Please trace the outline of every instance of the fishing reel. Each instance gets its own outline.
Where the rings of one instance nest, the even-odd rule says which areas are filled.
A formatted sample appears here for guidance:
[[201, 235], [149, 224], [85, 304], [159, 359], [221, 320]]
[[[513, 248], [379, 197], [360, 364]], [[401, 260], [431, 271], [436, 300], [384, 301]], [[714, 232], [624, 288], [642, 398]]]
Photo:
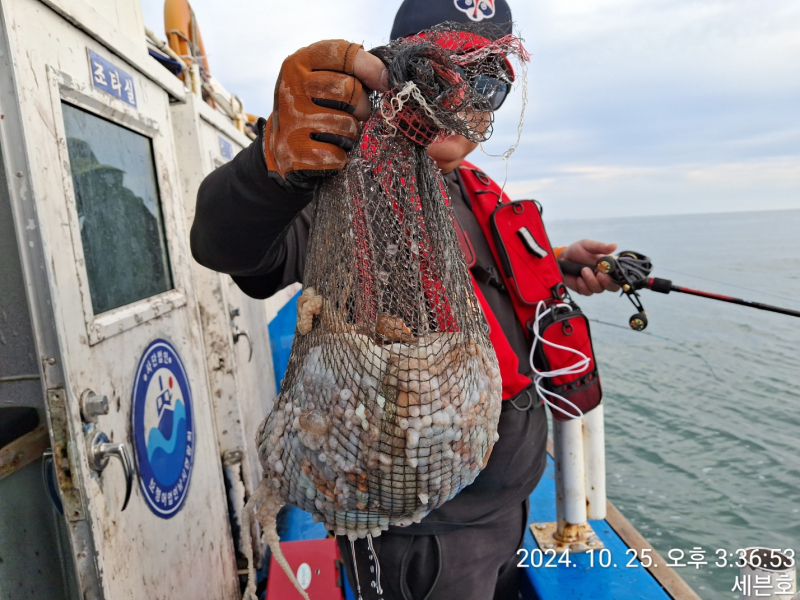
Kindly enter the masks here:
[[[648, 278], [653, 267], [650, 258], [634, 251], [623, 251], [614, 256], [609, 255], [601, 257], [593, 268], [596, 272], [606, 274], [622, 288], [622, 294], [626, 295], [638, 312], [630, 317], [629, 324], [633, 330], [642, 331], [647, 327], [648, 321], [638, 290], [646, 287]], [[578, 276], [583, 268], [591, 265], [585, 265], [568, 261], [559, 261], [563, 273]]]
[[594, 269], [596, 273], [605, 273], [622, 288], [622, 294], [626, 295], [638, 312], [629, 318], [629, 324], [633, 330], [641, 331], [645, 329], [648, 323], [645, 311], [637, 291], [645, 289], [664, 294], [675, 292], [696, 296], [796, 317], [800, 317], [800, 311], [698, 290], [675, 285], [669, 280], [650, 276], [653, 265], [647, 256], [631, 251], [624, 251], [615, 256], [602, 256], [594, 266], [568, 261], [557, 261], [563, 273], [575, 276], [580, 276], [582, 269], [587, 267]]
[[649, 257], [633, 251], [624, 251], [615, 256], [604, 256], [599, 259], [596, 266], [596, 271], [607, 275], [622, 288], [622, 293], [626, 295], [638, 312], [630, 317], [629, 324], [634, 330], [641, 331], [645, 329], [648, 323], [646, 313], [637, 290], [642, 289], [653, 267]]

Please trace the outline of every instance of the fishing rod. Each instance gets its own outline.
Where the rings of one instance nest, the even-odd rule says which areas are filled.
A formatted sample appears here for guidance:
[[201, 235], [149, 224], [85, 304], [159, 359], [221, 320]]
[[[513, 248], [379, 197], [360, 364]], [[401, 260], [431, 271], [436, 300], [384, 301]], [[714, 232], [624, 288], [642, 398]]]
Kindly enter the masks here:
[[629, 324], [634, 330], [641, 331], [647, 327], [648, 321], [638, 290], [646, 289], [665, 294], [677, 292], [768, 311], [796, 317], [800, 317], [800, 311], [770, 305], [738, 298], [693, 289], [676, 285], [670, 280], [650, 276], [653, 266], [648, 256], [632, 251], [624, 251], [615, 256], [602, 256], [594, 266], [565, 260], [558, 261], [564, 274], [580, 276], [582, 269], [588, 267], [597, 273], [607, 274], [616, 283], [621, 286], [623, 294], [627, 296], [638, 312], [629, 318]]

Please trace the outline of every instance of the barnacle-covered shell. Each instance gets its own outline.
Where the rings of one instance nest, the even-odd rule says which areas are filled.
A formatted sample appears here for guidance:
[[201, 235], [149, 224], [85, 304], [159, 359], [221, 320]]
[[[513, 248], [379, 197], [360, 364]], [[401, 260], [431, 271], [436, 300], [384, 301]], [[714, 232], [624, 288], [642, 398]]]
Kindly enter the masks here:
[[298, 315], [297, 324], [297, 331], [302, 335], [308, 334], [312, 329], [314, 316], [319, 315], [322, 309], [323, 297], [318, 295], [313, 287], [305, 287], [297, 301], [297, 311]]

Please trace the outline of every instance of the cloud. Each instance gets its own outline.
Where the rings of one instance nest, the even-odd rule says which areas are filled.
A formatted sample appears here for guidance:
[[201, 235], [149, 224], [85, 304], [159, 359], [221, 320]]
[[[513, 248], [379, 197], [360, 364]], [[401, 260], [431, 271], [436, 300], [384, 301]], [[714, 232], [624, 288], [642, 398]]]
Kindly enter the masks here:
[[[693, 0], [542, 0], [536, 3], [512, 0], [515, 18], [533, 58], [528, 68], [528, 99], [522, 141], [509, 163], [509, 188], [522, 195], [534, 193], [555, 207], [549, 214], [602, 213], [611, 216], [637, 210], [645, 214], [742, 210], [747, 207], [800, 208], [800, 182], [795, 168], [800, 162], [800, 4], [795, 0], [708, 0], [700, 3]], [[387, 41], [399, 0], [363, 0], [271, 2], [260, 0], [196, 0], [192, 3], [207, 46], [212, 73], [229, 89], [241, 97], [249, 111], [264, 115], [271, 111], [274, 82], [283, 59], [298, 48], [320, 39], [339, 37], [374, 46]], [[500, 154], [515, 141], [522, 98], [519, 88], [497, 115], [495, 134], [485, 147], [492, 154]], [[162, 31], [162, 0], [143, 0], [144, 21], [156, 31]], [[476, 154], [470, 158], [501, 181], [506, 170], [501, 161]]]
[[542, 201], [549, 219], [573, 219], [672, 214], [706, 213], [709, 205], [717, 207], [719, 211], [746, 211], [800, 207], [797, 194], [800, 189], [800, 163], [795, 156], [788, 156], [718, 164], [694, 163], [639, 167], [582, 164], [561, 167], [543, 176], [524, 180], [510, 180], [505, 187], [508, 194], [517, 198], [535, 198]]

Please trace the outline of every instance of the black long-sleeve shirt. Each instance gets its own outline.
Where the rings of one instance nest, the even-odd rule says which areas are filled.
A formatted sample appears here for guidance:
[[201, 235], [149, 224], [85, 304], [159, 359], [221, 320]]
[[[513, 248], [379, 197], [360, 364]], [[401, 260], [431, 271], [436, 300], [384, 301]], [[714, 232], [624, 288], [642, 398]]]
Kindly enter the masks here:
[[[208, 175], [199, 189], [195, 217], [190, 235], [192, 253], [198, 262], [211, 269], [229, 274], [245, 293], [256, 298], [266, 298], [288, 285], [302, 280], [313, 205], [313, 192], [292, 192], [269, 176], [263, 152], [264, 120], [259, 120], [257, 139], [229, 162]], [[487, 466], [474, 483], [440, 508], [431, 512], [422, 522], [397, 532], [413, 534], [435, 533], [455, 527], [482, 522], [505, 509], [524, 500], [538, 481], [544, 468], [547, 429], [545, 411], [540, 408], [523, 413], [513, 410], [503, 411], [498, 429], [500, 436]], [[491, 250], [465, 196], [456, 171], [445, 175], [453, 207], [460, 225], [469, 237], [475, 252], [477, 265], [487, 272], [497, 269]], [[495, 286], [479, 280], [478, 284], [519, 359], [521, 373], [530, 373], [527, 343], [522, 327], [517, 319], [509, 296]]]

